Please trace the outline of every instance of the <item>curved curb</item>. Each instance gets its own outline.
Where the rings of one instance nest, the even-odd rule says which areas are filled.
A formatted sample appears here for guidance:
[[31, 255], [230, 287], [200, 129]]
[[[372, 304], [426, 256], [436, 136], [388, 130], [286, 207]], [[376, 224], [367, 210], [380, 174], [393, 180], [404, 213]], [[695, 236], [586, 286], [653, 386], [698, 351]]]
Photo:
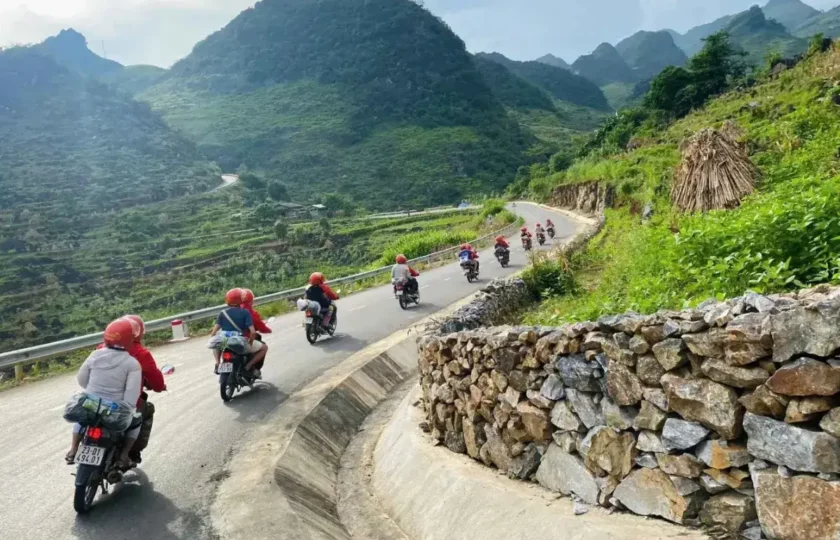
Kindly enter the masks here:
[[708, 539], [705, 534], [662, 521], [621, 513], [610, 513], [603, 509], [592, 506], [585, 515], [576, 516], [573, 502], [534, 484], [512, 481], [462, 455], [453, 453], [442, 446], [434, 446], [417, 426], [423, 419], [422, 413], [410, 404], [419, 397], [420, 389], [415, 387], [403, 400], [380, 436], [373, 453], [372, 491], [388, 516], [411, 538], [421, 538], [425, 540], [500, 540], [532, 538], [544, 540], [664, 540], [668, 539], [699, 540]]

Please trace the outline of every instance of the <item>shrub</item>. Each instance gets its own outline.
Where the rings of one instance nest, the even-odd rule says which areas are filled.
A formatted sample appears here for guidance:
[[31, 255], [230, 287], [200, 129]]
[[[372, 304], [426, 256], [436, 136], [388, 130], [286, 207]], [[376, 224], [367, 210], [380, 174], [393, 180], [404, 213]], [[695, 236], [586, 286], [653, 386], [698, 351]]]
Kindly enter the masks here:
[[563, 257], [552, 259], [540, 252], [535, 252], [532, 258], [532, 265], [523, 272], [522, 277], [531, 292], [535, 297], [545, 299], [555, 297], [572, 292], [574, 288], [574, 280], [568, 260]]

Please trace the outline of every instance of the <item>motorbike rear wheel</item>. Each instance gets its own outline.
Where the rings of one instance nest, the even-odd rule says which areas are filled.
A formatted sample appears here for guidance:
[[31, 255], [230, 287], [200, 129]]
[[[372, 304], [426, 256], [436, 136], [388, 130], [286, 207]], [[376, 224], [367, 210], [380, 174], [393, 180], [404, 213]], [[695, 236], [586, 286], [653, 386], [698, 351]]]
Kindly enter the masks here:
[[233, 373], [220, 374], [220, 391], [221, 399], [226, 403], [232, 400], [236, 389], [236, 378]]
[[308, 342], [313, 345], [316, 343], [319, 336], [318, 330], [316, 325], [320, 323], [313, 322], [306, 325], [305, 329], [306, 337]]
[[403, 295], [399, 296], [398, 295], [398, 300], [400, 307], [404, 310], [406, 310], [409, 304], [409, 302], [406, 298], [404, 293]]
[[99, 473], [98, 471], [89, 475], [85, 484], [75, 486], [75, 490], [73, 503], [74, 509], [78, 514], [86, 514], [90, 512], [99, 487], [101, 482]]

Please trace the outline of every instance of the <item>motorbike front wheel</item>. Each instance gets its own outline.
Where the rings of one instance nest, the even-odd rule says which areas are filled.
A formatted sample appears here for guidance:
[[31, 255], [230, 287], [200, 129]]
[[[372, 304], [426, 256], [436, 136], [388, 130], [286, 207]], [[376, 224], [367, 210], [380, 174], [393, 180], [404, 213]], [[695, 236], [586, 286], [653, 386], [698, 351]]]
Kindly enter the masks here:
[[406, 298], [405, 294], [398, 296], [398, 301], [400, 306], [403, 310], [407, 309], [407, 308], [409, 304], [408, 300]]
[[236, 378], [234, 373], [224, 373], [220, 375], [219, 383], [220, 381], [220, 391], [221, 399], [226, 403], [232, 400], [236, 387]]
[[97, 467], [95, 471], [83, 471], [82, 467], [94, 468], [89, 466], [80, 466], [76, 476], [80, 476], [87, 472], [84, 483], [75, 485], [75, 490], [73, 503], [74, 509], [78, 514], [86, 514], [90, 512], [99, 487], [101, 483], [100, 476], [100, 472]]
[[314, 345], [316, 342], [319, 336], [318, 330], [316, 324], [319, 324], [314, 322], [306, 325], [305, 330], [307, 340], [310, 344]]

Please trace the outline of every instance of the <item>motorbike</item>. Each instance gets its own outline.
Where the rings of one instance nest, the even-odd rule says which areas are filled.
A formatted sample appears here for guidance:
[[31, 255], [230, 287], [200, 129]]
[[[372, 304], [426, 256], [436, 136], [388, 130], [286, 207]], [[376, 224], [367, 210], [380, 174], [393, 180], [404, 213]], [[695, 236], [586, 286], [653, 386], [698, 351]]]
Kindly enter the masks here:
[[401, 308], [405, 310], [413, 303], [419, 305], [420, 296], [419, 292], [419, 288], [411, 294], [406, 289], [408, 284], [406, 280], [399, 280], [394, 282], [394, 294], [398, 301]]
[[337, 309], [333, 303], [332, 309], [332, 313], [329, 325], [325, 327], [323, 324], [323, 319], [322, 310], [314, 310], [308, 306], [305, 311], [305, 320], [303, 325], [305, 329], [306, 338], [309, 343], [314, 345], [321, 336], [326, 335], [333, 336], [336, 330], [337, 324]]
[[549, 226], [546, 230], [549, 237], [549, 238], [554, 239], [556, 234], [555, 228], [553, 226]]
[[545, 244], [546, 240], [545, 234], [541, 233], [538, 233], [537, 235], [538, 241], [540, 246], [543, 246]]
[[494, 254], [497, 259], [503, 268], [506, 268], [509, 264], [510, 257], [510, 253], [509, 249], [502, 246], [498, 246], [495, 250]]
[[111, 486], [115, 486], [122, 481], [124, 472], [117, 465], [118, 458], [122, 451], [125, 435], [121, 432], [114, 431], [104, 428], [98, 421], [93, 424], [82, 428], [82, 441], [76, 454], [75, 461], [77, 468], [75, 479], [75, 490], [73, 504], [75, 511], [79, 514], [87, 514], [91, 510], [98, 491], [101, 487], [103, 494], [107, 494]]
[[[221, 399], [225, 402], [230, 402], [236, 392], [246, 386], [252, 388], [255, 381], [253, 374], [244, 368], [250, 359], [250, 354], [243, 353], [242, 350], [234, 347], [225, 347], [222, 352], [218, 371]], [[261, 339], [258, 334], [256, 339]]]
[[523, 237], [522, 240], [523, 248], [527, 251], [531, 251], [532, 247], [532, 239], [529, 237]]
[[479, 273], [477, 267], [477, 262], [466, 258], [462, 258], [460, 265], [463, 271], [465, 276], [470, 283], [478, 280]]

